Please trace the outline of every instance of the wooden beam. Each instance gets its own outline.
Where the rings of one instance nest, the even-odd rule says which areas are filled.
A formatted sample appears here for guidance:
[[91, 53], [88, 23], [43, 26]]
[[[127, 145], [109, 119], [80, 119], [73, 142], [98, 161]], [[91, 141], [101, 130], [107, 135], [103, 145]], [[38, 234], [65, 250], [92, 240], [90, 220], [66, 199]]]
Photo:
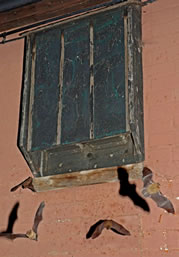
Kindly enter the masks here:
[[[63, 174], [34, 178], [32, 183], [34, 188], [36, 192], [40, 192], [45, 191], [60, 189], [67, 187], [81, 186], [86, 185], [98, 184], [107, 182], [111, 182], [118, 181], [118, 178], [117, 167], [113, 167], [111, 168], [107, 168], [91, 170], [85, 171], [75, 172]], [[143, 162], [124, 166], [120, 166], [126, 169], [129, 175], [129, 179], [142, 179]]]
[[46, 0], [42, 0], [42, 1], [25, 6], [17, 8], [16, 9], [0, 13], [0, 32], [13, 29], [14, 28], [20, 27], [38, 22], [44, 20], [55, 17], [58, 17], [70, 14], [81, 11], [85, 9], [92, 8], [96, 6], [102, 4], [115, 2], [112, 0], [50, 0], [52, 1]]

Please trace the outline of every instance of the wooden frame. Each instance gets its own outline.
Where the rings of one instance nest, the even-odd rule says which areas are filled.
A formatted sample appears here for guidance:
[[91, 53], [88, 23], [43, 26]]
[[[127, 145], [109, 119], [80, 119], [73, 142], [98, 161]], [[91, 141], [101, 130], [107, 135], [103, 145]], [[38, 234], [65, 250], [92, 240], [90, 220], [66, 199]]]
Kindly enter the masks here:
[[[17, 8], [9, 11], [1, 12], [0, 15], [0, 32], [7, 30], [11, 30], [14, 28], [20, 27], [39, 22], [44, 20], [62, 16], [69, 16], [75, 13], [79, 13], [85, 10], [96, 8], [98, 8], [102, 5], [109, 5], [115, 3], [124, 2], [128, 0], [93, 0], [95, 1], [87, 0], [54, 0], [50, 2], [47, 0], [42, 0], [42, 1]], [[138, 2], [138, 0], [130, 0], [130, 2]]]
[[[112, 167], [110, 168], [98, 169], [85, 171], [75, 172], [57, 175], [48, 176], [36, 178], [33, 178], [32, 183], [33, 188], [35, 192], [40, 192], [53, 190], [62, 189], [68, 187], [84, 186], [85, 185], [99, 184], [109, 182], [115, 182], [119, 181], [117, 169], [117, 167]], [[130, 165], [122, 166], [120, 167], [125, 168], [129, 175], [129, 180], [143, 179], [142, 178], [143, 162], [139, 163]]]
[[[65, 146], [57, 146], [50, 149], [31, 151], [29, 147], [28, 137], [30, 122], [30, 116], [32, 105], [32, 92], [30, 86], [31, 76], [29, 66], [34, 65], [30, 62], [34, 59], [30, 56], [31, 51], [28, 39], [25, 46], [29, 49], [26, 56], [24, 84], [23, 93], [23, 98], [21, 116], [21, 122], [19, 138], [19, 146], [35, 177], [45, 177], [43, 178], [35, 178], [36, 183], [43, 181], [54, 180], [63, 181], [63, 184], [58, 183], [53, 186], [53, 188], [65, 187], [65, 185], [70, 186], [68, 180], [72, 181], [71, 177], [77, 181], [71, 184], [76, 185], [81, 185], [106, 182], [117, 179], [116, 172], [116, 168], [107, 167], [107, 159], [101, 158], [104, 152], [107, 157], [113, 160], [112, 166], [119, 166], [134, 163], [141, 163], [144, 159], [144, 146], [143, 123], [143, 99], [142, 76], [142, 64], [141, 41], [141, 6], [133, 4], [132, 6], [127, 5], [126, 14], [124, 18], [125, 34], [125, 52], [126, 56], [125, 63], [128, 68], [125, 73], [126, 79], [126, 107], [127, 113], [126, 124], [127, 132], [114, 136], [103, 139], [95, 139], [90, 141]], [[84, 178], [84, 174], [95, 174], [95, 176], [92, 175], [92, 179], [87, 180], [88, 176]], [[78, 165], [73, 170], [69, 167], [73, 161], [73, 168], [78, 161]], [[109, 174], [105, 172], [113, 169], [114, 172]], [[105, 167], [108, 169], [100, 169], [99, 172], [95, 169]], [[63, 163], [59, 162], [59, 159], [63, 159]], [[109, 8], [112, 9], [117, 6], [114, 6]], [[75, 153], [75, 158], [73, 158], [73, 153]], [[40, 191], [39, 186], [37, 191]], [[65, 163], [65, 170], [64, 167], [64, 161]], [[103, 171], [105, 175], [103, 177]]]

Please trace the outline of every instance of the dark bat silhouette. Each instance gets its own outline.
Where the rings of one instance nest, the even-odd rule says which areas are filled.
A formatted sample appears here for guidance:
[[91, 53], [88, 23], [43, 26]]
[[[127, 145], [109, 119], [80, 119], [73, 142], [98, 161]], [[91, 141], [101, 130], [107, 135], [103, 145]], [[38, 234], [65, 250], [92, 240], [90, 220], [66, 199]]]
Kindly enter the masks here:
[[131, 199], [133, 203], [141, 208], [145, 211], [149, 212], [150, 210], [150, 209], [147, 203], [136, 191], [136, 185], [134, 184], [130, 184], [128, 180], [128, 176], [129, 176], [127, 172], [124, 168], [120, 167], [119, 169], [118, 167], [118, 176], [120, 183], [120, 185], [119, 194], [123, 196], [127, 196]]
[[19, 206], [19, 202], [17, 202], [13, 207], [11, 212], [9, 216], [7, 229], [4, 231], [0, 232], [1, 233], [12, 233], [13, 231], [13, 227], [15, 222], [18, 218], [17, 213]]
[[24, 189], [27, 188], [33, 191], [34, 192], [35, 192], [34, 185], [33, 187], [32, 181], [33, 181], [32, 177], [28, 177], [28, 178], [24, 180], [24, 181], [17, 185], [10, 189], [12, 190], [9, 191], [13, 192], [17, 190], [20, 186]]
[[25, 233], [27, 234], [17, 233], [17, 234], [10, 232], [7, 230], [3, 232], [0, 233], [0, 237], [4, 237], [8, 239], [13, 240], [17, 238], [28, 238], [32, 240], [36, 240], [37, 242], [38, 236], [37, 230], [39, 225], [39, 224], [42, 220], [42, 212], [45, 205], [45, 203], [43, 202], [41, 202], [40, 206], [39, 206], [35, 215], [33, 227], [32, 225], [32, 229], [29, 230]]
[[18, 218], [17, 213], [17, 211], [19, 207], [19, 202], [17, 202], [14, 206], [9, 216], [8, 225], [6, 230], [1, 232], [0, 233], [0, 237], [5, 237], [12, 240], [18, 237], [27, 237], [23, 234], [13, 234], [13, 227], [15, 222]]
[[153, 175], [152, 171], [149, 168], [145, 167], [144, 166], [143, 173], [143, 178], [144, 185], [142, 191], [142, 195], [143, 193], [144, 197], [149, 197], [155, 201], [158, 207], [165, 209], [167, 212], [172, 213], [174, 214], [175, 212], [173, 205], [169, 199], [163, 195], [160, 191], [160, 185], [159, 183], [155, 183], [152, 179]]
[[113, 230], [112, 231], [121, 235], [130, 235], [130, 232], [121, 225], [116, 222], [112, 220], [100, 220], [92, 226], [91, 227], [86, 236], [87, 239], [91, 237], [93, 239], [94, 239], [99, 236], [102, 232], [104, 228], [109, 229]]

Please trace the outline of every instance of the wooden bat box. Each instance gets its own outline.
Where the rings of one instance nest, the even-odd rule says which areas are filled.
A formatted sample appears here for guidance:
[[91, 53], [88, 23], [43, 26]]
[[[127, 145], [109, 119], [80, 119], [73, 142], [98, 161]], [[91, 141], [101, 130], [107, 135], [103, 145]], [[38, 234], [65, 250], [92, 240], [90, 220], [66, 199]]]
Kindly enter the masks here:
[[138, 3], [128, 4], [123, 3], [93, 11], [43, 27], [26, 34], [25, 47], [24, 73], [19, 135], [18, 145], [29, 165], [34, 176], [39, 177], [103, 168], [118, 166], [140, 162], [144, 160], [143, 104], [142, 65], [141, 26], [141, 7]]

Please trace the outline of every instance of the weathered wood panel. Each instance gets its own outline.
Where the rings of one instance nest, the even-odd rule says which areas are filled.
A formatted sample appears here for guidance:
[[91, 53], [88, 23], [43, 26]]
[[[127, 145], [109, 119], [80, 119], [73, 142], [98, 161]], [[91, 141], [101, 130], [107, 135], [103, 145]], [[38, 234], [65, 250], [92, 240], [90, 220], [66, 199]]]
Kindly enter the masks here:
[[125, 131], [126, 127], [125, 100], [125, 62], [124, 39], [124, 9], [121, 8], [112, 12], [99, 15], [93, 20], [94, 28], [94, 138], [98, 138], [118, 134]]
[[130, 133], [124, 133], [116, 136], [103, 138], [104, 139], [91, 140], [87, 142], [82, 142], [74, 144], [58, 146], [53, 149], [49, 149], [45, 151], [44, 166], [43, 175], [46, 176], [50, 174], [56, 174], [70, 172], [74, 171], [87, 170], [95, 168], [100, 168], [107, 167], [116, 166], [120, 163], [130, 163], [132, 158], [133, 158], [134, 148], [133, 142]]
[[0, 3], [0, 12], [8, 11], [16, 8], [21, 7], [26, 5], [31, 4], [35, 2], [42, 1], [40, 0], [23, 0], [23, 1], [21, 0], [17, 1], [19, 0], [14, 1], [16, 0], [13, 1], [9, 0], [3, 1], [5, 0], [1, 0]]
[[89, 139], [90, 129], [90, 89], [89, 85], [90, 77], [90, 70], [89, 63], [90, 50], [89, 27], [89, 23], [87, 19], [86, 21], [82, 22], [77, 22], [71, 26], [64, 29], [64, 64], [63, 77], [62, 100], [62, 108], [61, 131], [61, 143], [67, 143], [83, 141]]
[[61, 31], [58, 29], [54, 29], [50, 31], [43, 31], [38, 34], [36, 34], [34, 39], [36, 46], [35, 52], [36, 56], [35, 61], [35, 71], [34, 92], [32, 96], [34, 95], [32, 110], [32, 150], [37, 150], [45, 148], [51, 146], [56, 143], [57, 131], [58, 104], [59, 94], [59, 71], [61, 40]]
[[26, 37], [24, 43], [24, 54], [23, 73], [23, 86], [21, 94], [21, 104], [20, 119], [21, 125], [20, 123], [19, 129], [18, 140], [20, 147], [25, 147], [23, 148], [27, 149], [28, 131], [29, 112], [30, 100], [30, 94], [31, 76], [32, 56], [32, 46], [33, 46], [31, 42], [32, 39], [28, 37]]
[[3, 31], [11, 29], [18, 27], [20, 27], [40, 21], [54, 17], [59, 16], [70, 15], [70, 14], [84, 10], [84, 9], [93, 8], [101, 4], [127, 1], [125, 0], [92, 0], [94, 1], [88, 0], [55, 0], [51, 1], [47, 0], [43, 0], [43, 1], [26, 6], [10, 11], [4, 12], [0, 14], [0, 31]]
[[[114, 182], [119, 180], [118, 178], [117, 167], [109, 167], [111, 168], [99, 169], [92, 170], [77, 172], [73, 172], [71, 173], [48, 176], [40, 178], [33, 178], [33, 186], [36, 192], [40, 192], [44, 191], [60, 189], [67, 187], [82, 186], [87, 185], [104, 183], [109, 182]], [[136, 164], [123, 166], [127, 171], [129, 175], [129, 179], [139, 179], [142, 177], [143, 163], [138, 163]]]
[[143, 106], [143, 83], [142, 62], [142, 58], [141, 23], [141, 7], [137, 5], [128, 7], [128, 31], [131, 31], [128, 34], [128, 104], [129, 116], [128, 114], [130, 131], [132, 132], [134, 142], [136, 150], [136, 153], [141, 161], [144, 159], [144, 130], [143, 117], [144, 113]]

